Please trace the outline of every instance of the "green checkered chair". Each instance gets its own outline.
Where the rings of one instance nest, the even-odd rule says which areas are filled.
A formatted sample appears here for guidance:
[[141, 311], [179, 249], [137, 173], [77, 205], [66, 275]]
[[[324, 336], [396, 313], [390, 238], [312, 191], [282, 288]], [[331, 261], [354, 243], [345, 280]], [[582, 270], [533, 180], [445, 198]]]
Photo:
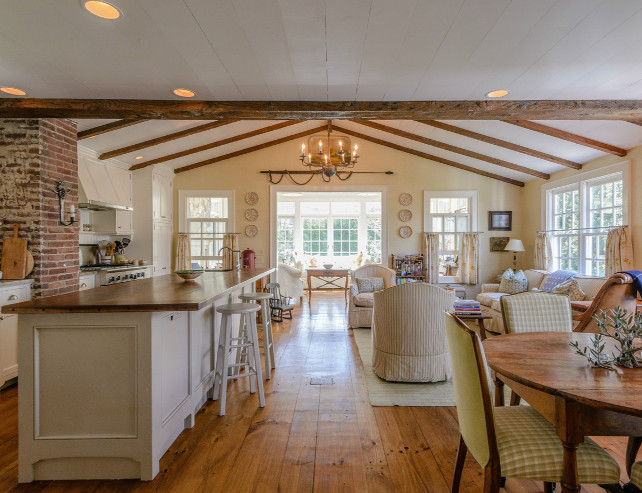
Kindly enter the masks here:
[[[508, 477], [540, 481], [544, 481], [546, 492], [552, 491], [552, 484], [561, 481], [563, 464], [563, 446], [552, 425], [530, 406], [492, 407], [491, 402], [489, 377], [483, 348], [479, 336], [468, 328], [453, 314], [445, 312], [445, 326], [450, 355], [460, 434], [460, 438], [451, 491], [457, 493], [467, 452], [471, 454], [484, 470], [484, 493], [495, 493], [499, 491], [501, 479]], [[581, 484], [619, 484], [620, 467], [612, 457], [588, 437], [577, 449], [578, 478]]]
[[630, 480], [637, 488], [642, 489], [642, 460], [641, 462], [637, 462], [632, 466], [630, 474]]
[[[502, 314], [504, 321], [506, 334], [529, 332], [571, 332], [573, 327], [571, 307], [569, 298], [565, 295], [556, 294], [545, 292], [534, 292], [530, 291], [512, 295], [502, 296], [501, 301]], [[503, 403], [504, 392], [503, 386], [497, 385], [495, 403]], [[511, 390], [510, 404], [517, 405], [520, 401], [520, 396]]]

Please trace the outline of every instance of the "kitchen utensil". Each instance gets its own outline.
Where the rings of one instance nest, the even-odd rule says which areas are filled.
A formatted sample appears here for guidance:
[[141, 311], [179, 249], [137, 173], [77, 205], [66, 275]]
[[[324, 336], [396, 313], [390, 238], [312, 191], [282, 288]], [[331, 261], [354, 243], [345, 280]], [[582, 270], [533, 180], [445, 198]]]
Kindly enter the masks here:
[[122, 254], [122, 245], [120, 241], [117, 240], [114, 242], [115, 246], [115, 253], [118, 254]]
[[124, 239], [123, 237], [121, 244], [122, 242], [122, 249], [124, 250], [131, 242], [130, 238], [125, 237]]
[[34, 264], [34, 259], [32, 255], [28, 250], [27, 253], [25, 273], [25, 277], [29, 275], [33, 270], [35, 263]]
[[27, 262], [27, 239], [18, 237], [19, 224], [13, 224], [13, 237], [3, 239], [3, 244], [1, 264], [0, 270], [2, 270], [4, 279], [24, 279], [27, 274], [26, 270]]

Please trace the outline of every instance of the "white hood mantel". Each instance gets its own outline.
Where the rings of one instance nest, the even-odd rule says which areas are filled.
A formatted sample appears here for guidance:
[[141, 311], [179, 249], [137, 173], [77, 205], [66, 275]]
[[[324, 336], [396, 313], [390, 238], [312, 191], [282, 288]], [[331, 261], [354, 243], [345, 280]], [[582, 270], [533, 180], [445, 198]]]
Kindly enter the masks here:
[[127, 170], [108, 162], [102, 162], [97, 159], [92, 151], [79, 147], [78, 157], [79, 201], [78, 207], [91, 210], [133, 210], [132, 203], [131, 172]]

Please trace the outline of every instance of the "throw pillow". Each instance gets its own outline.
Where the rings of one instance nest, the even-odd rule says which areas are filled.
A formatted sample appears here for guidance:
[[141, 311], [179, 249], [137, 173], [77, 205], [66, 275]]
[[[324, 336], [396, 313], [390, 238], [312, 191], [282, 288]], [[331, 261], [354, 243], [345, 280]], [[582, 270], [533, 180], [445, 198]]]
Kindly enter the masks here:
[[359, 293], [363, 293], [379, 291], [384, 289], [384, 285], [383, 278], [373, 277], [367, 278], [356, 278], [357, 288], [358, 286]]
[[548, 276], [546, 278], [540, 287], [542, 291], [552, 292], [555, 287], [560, 284], [575, 276], [577, 273], [573, 271], [565, 270], [559, 270], [552, 273]]
[[499, 288], [499, 293], [515, 294], [527, 291], [528, 285], [528, 281], [524, 273], [520, 270], [516, 273], [509, 269], [511, 272], [506, 271], [502, 277]]
[[571, 301], [581, 301], [585, 299], [585, 294], [580, 287], [578, 281], [572, 278], [558, 285], [553, 289], [553, 293], [558, 294], [563, 294], [568, 296]]

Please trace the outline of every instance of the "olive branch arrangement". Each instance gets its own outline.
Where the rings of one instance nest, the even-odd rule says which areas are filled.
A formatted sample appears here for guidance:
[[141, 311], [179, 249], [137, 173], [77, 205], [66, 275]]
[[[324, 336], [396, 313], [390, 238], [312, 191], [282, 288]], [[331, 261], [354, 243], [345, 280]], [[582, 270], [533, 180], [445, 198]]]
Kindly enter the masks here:
[[[592, 347], [585, 346], [581, 351], [578, 341], [569, 343], [575, 348], [577, 353], [585, 357], [595, 367], [600, 367], [613, 370], [615, 365], [630, 368], [642, 367], [642, 357], [638, 355], [642, 349], [642, 345], [635, 346], [635, 339], [642, 339], [642, 313], [628, 315], [626, 310], [618, 306], [611, 310], [609, 315], [606, 311], [601, 311], [600, 315], [594, 318], [599, 331], [591, 340]], [[616, 341], [615, 351], [610, 355], [604, 352], [607, 337]]]

